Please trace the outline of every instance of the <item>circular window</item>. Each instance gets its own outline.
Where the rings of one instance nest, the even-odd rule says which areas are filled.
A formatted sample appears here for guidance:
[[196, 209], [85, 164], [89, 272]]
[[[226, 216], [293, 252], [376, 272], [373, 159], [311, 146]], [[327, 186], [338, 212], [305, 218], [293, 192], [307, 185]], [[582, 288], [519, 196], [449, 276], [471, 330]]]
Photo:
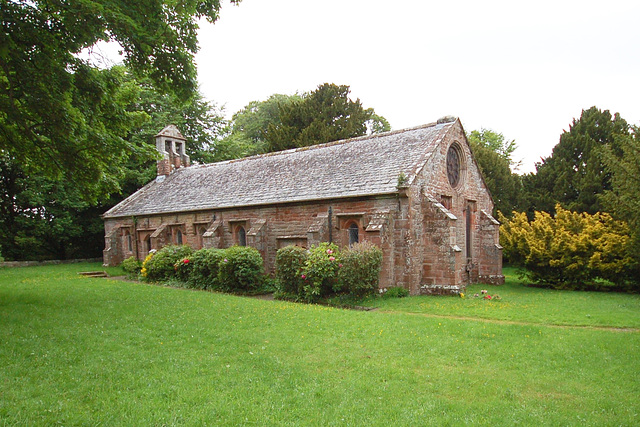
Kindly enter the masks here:
[[452, 144], [449, 148], [447, 154], [446, 162], [447, 168], [447, 174], [449, 182], [452, 187], [456, 187], [460, 183], [461, 177], [461, 155], [460, 150], [457, 144]]

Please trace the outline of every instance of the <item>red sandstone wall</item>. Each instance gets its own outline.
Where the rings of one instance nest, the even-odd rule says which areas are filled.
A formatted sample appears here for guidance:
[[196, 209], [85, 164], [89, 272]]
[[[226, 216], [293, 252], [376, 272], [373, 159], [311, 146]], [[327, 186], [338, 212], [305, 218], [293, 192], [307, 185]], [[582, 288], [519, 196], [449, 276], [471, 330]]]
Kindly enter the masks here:
[[[502, 252], [498, 244], [499, 224], [486, 216], [483, 211], [491, 215], [493, 203], [476, 164], [461, 126], [456, 126], [451, 129], [436, 151], [432, 152], [422, 171], [418, 174], [411, 187], [410, 198], [414, 218], [413, 227], [418, 233], [422, 228], [424, 239], [420, 242], [422, 253], [422, 274], [420, 280], [421, 285], [458, 286], [478, 282], [501, 283], [504, 279], [502, 275]], [[456, 141], [461, 148], [463, 156], [461, 182], [455, 189], [451, 186], [447, 177], [446, 156], [450, 145]], [[457, 219], [448, 221], [440, 209], [433, 209], [430, 202], [424, 200], [430, 196], [439, 203], [444, 197], [450, 198], [451, 206], [449, 210]], [[471, 257], [467, 258], [467, 206], [471, 206]], [[453, 250], [456, 245], [461, 251]], [[451, 234], [446, 232], [452, 226]], [[416, 251], [415, 258], [420, 256]], [[428, 292], [423, 289], [420, 293]]]
[[[238, 243], [235, 231], [242, 225], [247, 233], [247, 244], [259, 250], [265, 262], [265, 271], [274, 273], [276, 250], [289, 243], [304, 244], [309, 247], [322, 241], [328, 241], [331, 233], [332, 241], [342, 247], [348, 244], [347, 228], [352, 222], [358, 224], [360, 241], [370, 241], [382, 248], [384, 254], [383, 269], [380, 279], [381, 287], [385, 287], [408, 283], [402, 265], [395, 269], [394, 262], [403, 261], [404, 251], [403, 244], [406, 230], [393, 230], [394, 225], [407, 227], [406, 218], [397, 212], [399, 203], [397, 196], [288, 204], [265, 207], [232, 209], [142, 217], [136, 219], [135, 229], [137, 244], [133, 251], [127, 251], [121, 237], [116, 243], [111, 242], [111, 249], [105, 252], [105, 264], [116, 265], [136, 253], [139, 259], [144, 259], [148, 252], [144, 242], [149, 235], [152, 249], [157, 249], [168, 244], [177, 244], [176, 236], [178, 229], [182, 234], [182, 243], [197, 248], [208, 246], [225, 248]], [[134, 221], [130, 218], [105, 220], [105, 235], [122, 236], [123, 229], [134, 231]], [[373, 218], [384, 217], [384, 225], [380, 231], [366, 231]], [[209, 240], [201, 238], [201, 226], [211, 229], [212, 224], [219, 224]], [[328, 213], [330, 206], [332, 210], [332, 226], [330, 231], [328, 227]]]

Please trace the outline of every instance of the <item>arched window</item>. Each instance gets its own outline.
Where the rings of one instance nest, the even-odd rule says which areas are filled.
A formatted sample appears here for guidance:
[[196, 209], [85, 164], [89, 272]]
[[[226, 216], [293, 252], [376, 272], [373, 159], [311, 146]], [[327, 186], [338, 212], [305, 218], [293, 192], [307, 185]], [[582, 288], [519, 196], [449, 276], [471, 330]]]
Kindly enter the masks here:
[[176, 244], [181, 245], [183, 244], [183, 236], [181, 230], [177, 230], [176, 233]]
[[124, 236], [125, 247], [128, 252], [132, 252], [133, 251], [132, 238], [130, 233], [127, 229], [126, 231], [125, 229], [123, 238]]
[[246, 233], [245, 228], [241, 225], [239, 226], [238, 226], [236, 230], [236, 234], [237, 244], [240, 246], [246, 246]]
[[356, 223], [352, 223], [348, 228], [349, 244], [349, 246], [359, 242], [359, 228], [357, 224]]

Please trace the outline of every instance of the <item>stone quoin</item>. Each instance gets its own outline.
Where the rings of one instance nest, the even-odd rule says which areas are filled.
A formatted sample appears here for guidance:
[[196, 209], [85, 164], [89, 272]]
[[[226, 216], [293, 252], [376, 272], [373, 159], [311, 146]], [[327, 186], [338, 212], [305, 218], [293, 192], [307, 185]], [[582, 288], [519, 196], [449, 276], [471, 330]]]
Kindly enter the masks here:
[[307, 248], [326, 240], [344, 247], [358, 241], [371, 241], [384, 251], [379, 287], [403, 286], [413, 295], [459, 293], [470, 283], [502, 284], [502, 249], [499, 244], [499, 223], [492, 216], [493, 202], [473, 156], [460, 121], [449, 116], [432, 123], [417, 127], [206, 165], [191, 165], [185, 149], [187, 141], [172, 124], [156, 135], [156, 146], [162, 157], [157, 166], [158, 174], [154, 180], [105, 213], [105, 265], [116, 265], [132, 255], [142, 260], [152, 250], [170, 244], [186, 244], [195, 248], [224, 248], [236, 245], [251, 245], [261, 253], [267, 273], [274, 273], [276, 250], [292, 243]]

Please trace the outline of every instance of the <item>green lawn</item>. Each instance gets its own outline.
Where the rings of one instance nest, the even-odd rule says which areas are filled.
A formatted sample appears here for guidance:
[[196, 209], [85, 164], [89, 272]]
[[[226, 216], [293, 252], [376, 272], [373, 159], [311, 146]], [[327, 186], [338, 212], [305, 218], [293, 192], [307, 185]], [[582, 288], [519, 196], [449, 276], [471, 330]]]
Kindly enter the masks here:
[[[97, 269], [99, 265], [74, 265], [0, 269], [0, 425], [452, 425], [475, 424], [498, 425], [640, 425], [640, 333], [637, 329], [621, 330], [571, 326], [586, 325], [638, 328], [639, 301], [636, 295], [566, 293], [517, 287], [513, 282], [497, 289], [503, 300], [493, 301], [440, 297], [374, 301], [382, 307], [370, 313], [169, 288], [104, 279], [88, 279], [77, 276], [76, 271]], [[458, 318], [503, 319], [498, 322]], [[570, 325], [561, 328], [549, 324]]]
[[[474, 285], [468, 287], [463, 298], [422, 296], [420, 297], [393, 299], [373, 298], [367, 301], [363, 305], [377, 308], [384, 311], [415, 313], [436, 316], [452, 316], [499, 320], [531, 324], [610, 327], [617, 328], [640, 328], [640, 294], [564, 291], [523, 286], [514, 269], [508, 268], [504, 271], [507, 280], [504, 286]], [[484, 300], [483, 298], [474, 298], [474, 294], [480, 294], [483, 289], [493, 296], [499, 295], [501, 299]]]

